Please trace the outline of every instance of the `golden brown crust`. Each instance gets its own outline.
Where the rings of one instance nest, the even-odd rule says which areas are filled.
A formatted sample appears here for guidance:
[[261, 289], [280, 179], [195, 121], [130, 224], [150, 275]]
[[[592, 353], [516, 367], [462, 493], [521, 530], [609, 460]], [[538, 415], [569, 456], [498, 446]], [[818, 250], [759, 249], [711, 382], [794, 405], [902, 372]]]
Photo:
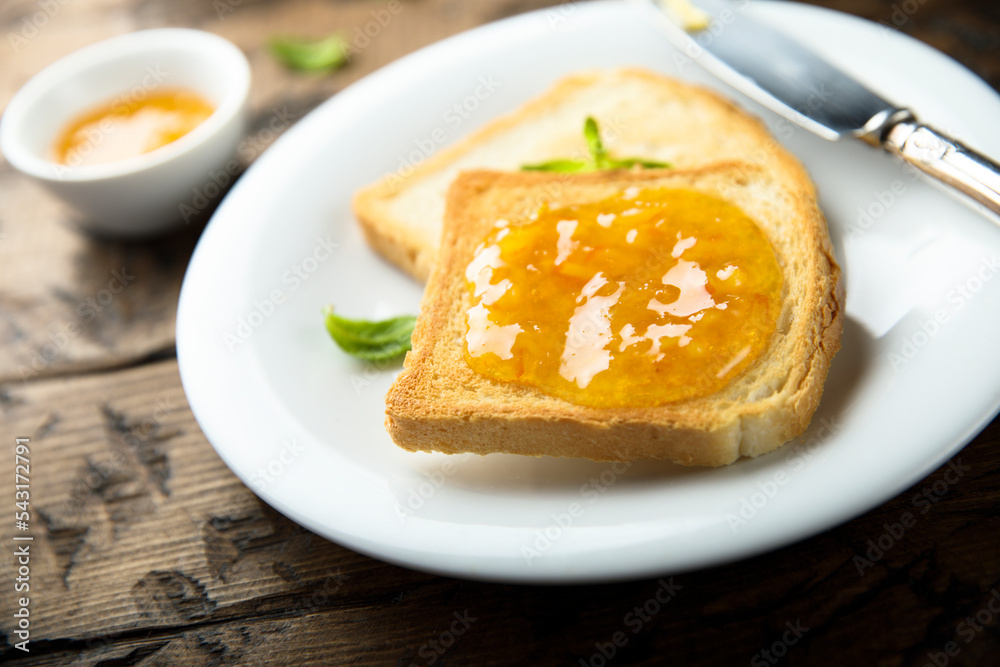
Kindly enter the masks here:
[[[388, 393], [386, 427], [396, 443], [409, 450], [567, 456], [604, 460], [669, 459], [687, 465], [725, 465], [742, 456], [759, 456], [804, 432], [818, 404], [831, 359], [839, 347], [842, 325], [839, 268], [834, 261], [825, 223], [817, 207], [813, 185], [798, 162], [782, 150], [766, 167], [744, 162], [729, 162], [692, 169], [603, 172], [576, 175], [474, 171], [462, 174], [451, 186], [439, 260], [431, 273], [406, 366]], [[531, 387], [491, 381], [473, 372], [464, 358], [465, 313], [470, 299], [463, 272], [496, 218], [516, 219], [533, 213], [542, 201], [563, 204], [600, 200], [634, 184], [664, 187], [687, 187], [715, 194], [742, 207], [768, 234], [785, 275], [782, 313], [770, 346], [757, 363], [721, 391], [710, 396], [649, 408], [605, 409], [583, 407], [547, 395]]]
[[479, 169], [516, 170], [523, 164], [567, 157], [585, 151], [582, 130], [584, 116], [591, 115], [598, 119], [606, 145], [614, 154], [666, 161], [680, 170], [725, 160], [741, 160], [768, 169], [781, 163], [786, 153], [762, 124], [713, 91], [637, 68], [582, 71], [559, 80], [546, 92], [418, 164], [387, 176], [355, 193], [352, 208], [372, 246], [392, 262], [421, 281], [426, 281], [438, 252], [446, 190], [460, 170]]

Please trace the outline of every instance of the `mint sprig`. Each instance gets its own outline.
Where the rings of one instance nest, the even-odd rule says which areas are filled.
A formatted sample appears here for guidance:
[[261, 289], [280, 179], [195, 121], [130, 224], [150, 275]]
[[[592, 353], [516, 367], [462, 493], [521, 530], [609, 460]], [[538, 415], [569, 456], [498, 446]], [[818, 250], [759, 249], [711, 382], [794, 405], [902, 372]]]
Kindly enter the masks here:
[[582, 160], [566, 159], [558, 159], [540, 163], [522, 165], [521, 169], [525, 171], [539, 171], [565, 173], [578, 173], [617, 169], [626, 169], [638, 166], [645, 168], [670, 168], [671, 164], [638, 158], [630, 158], [616, 159], [611, 157], [605, 147], [601, 138], [596, 120], [589, 116], [585, 119], [584, 134], [589, 154], [589, 159]]
[[404, 355], [411, 347], [411, 338], [416, 320], [416, 316], [403, 316], [375, 322], [345, 318], [335, 314], [332, 305], [324, 308], [325, 325], [330, 335], [340, 348], [352, 356], [369, 361], [381, 362], [394, 360]]
[[315, 72], [331, 71], [344, 65], [348, 58], [348, 44], [335, 33], [325, 38], [317, 41], [294, 37], [274, 37], [269, 42], [270, 51], [281, 63], [293, 69]]

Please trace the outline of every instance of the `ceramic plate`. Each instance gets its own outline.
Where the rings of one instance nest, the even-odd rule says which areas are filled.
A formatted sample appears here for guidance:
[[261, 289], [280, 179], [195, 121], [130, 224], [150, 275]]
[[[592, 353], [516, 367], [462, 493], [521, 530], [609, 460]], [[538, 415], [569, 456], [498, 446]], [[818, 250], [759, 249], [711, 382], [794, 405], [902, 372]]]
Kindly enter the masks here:
[[[266, 502], [314, 532], [370, 556], [409, 567], [460, 577], [517, 582], [583, 582], [661, 575], [747, 557], [817, 533], [877, 506], [927, 475], [966, 444], [995, 414], [1000, 404], [1000, 361], [995, 336], [1000, 324], [1000, 228], [974, 210], [908, 172], [890, 157], [857, 142], [829, 143], [779, 120], [686, 62], [625, 3], [570, 3], [478, 28], [409, 55], [341, 92], [292, 128], [244, 175], [217, 211], [196, 249], [183, 286], [177, 328], [180, 373], [191, 407], [206, 436], [232, 470]], [[774, 453], [719, 469], [689, 469], [664, 463], [604, 464], [580, 460], [411, 454], [394, 447], [383, 428], [383, 397], [400, 366], [376, 367], [348, 358], [333, 345], [324, 329], [320, 308], [331, 303], [344, 315], [374, 319], [417, 311], [422, 288], [368, 250], [349, 211], [349, 197], [358, 188], [451, 142], [544, 90], [559, 76], [585, 67], [639, 65], [718, 88], [764, 120], [812, 172], [846, 278], [847, 318], [843, 347], [834, 362], [822, 402], [806, 435]], [[994, 131], [1000, 100], [983, 82], [941, 54], [881, 25], [794, 3], [756, 3], [747, 10], [800, 36], [824, 55], [931, 123], [989, 154], [1000, 155], [1000, 136]]]

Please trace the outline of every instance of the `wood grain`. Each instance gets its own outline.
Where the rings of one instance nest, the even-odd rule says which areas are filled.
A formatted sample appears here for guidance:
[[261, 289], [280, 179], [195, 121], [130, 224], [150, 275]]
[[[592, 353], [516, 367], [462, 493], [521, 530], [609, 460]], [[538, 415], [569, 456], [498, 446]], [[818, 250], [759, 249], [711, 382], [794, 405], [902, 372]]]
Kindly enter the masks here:
[[[950, 484], [947, 465], [889, 503], [860, 518], [801, 543], [747, 561], [667, 578], [680, 588], [667, 604], [655, 603], [659, 579], [600, 586], [524, 587], [457, 581], [402, 569], [361, 556], [313, 535], [265, 506], [227, 470], [203, 437], [186, 404], [174, 360], [76, 378], [35, 381], [10, 391], [3, 412], [10, 431], [31, 437], [35, 517], [32, 664], [220, 664], [329, 663], [331, 656], [362, 659], [369, 664], [428, 664], [436, 641], [453, 664], [573, 664], [594, 654], [620, 631], [629, 642], [616, 650], [628, 664], [659, 664], [664, 655], [683, 654], [692, 665], [743, 662], [781, 638], [787, 622], [809, 628], [788, 658], [791, 664], [822, 664], [830, 654], [847, 664], [917, 664], [923, 655], [960, 638], [957, 624], [987, 607], [1000, 579], [1000, 488], [1000, 421], [994, 423], [955, 459], [963, 474]], [[856, 560], [909, 511], [917, 523], [861, 573]], [[963, 646], [966, 664], [981, 664], [999, 646], [995, 624]], [[937, 501], [923, 515], [915, 500], [927, 489]], [[0, 595], [0, 619], [10, 619], [14, 601]], [[0, 580], [13, 580], [11, 559], [0, 559]], [[13, 527], [0, 522], [0, 539], [9, 544]], [[0, 459], [0, 476], [12, 475], [12, 460]], [[649, 603], [648, 621], [637, 611]]]
[[[202, 434], [185, 400], [174, 357], [174, 321], [181, 280], [205, 217], [169, 236], [143, 243], [108, 242], [77, 233], [66, 207], [0, 163], [0, 438], [31, 437], [32, 497], [31, 654], [13, 649], [15, 595], [0, 585], [0, 662], [18, 665], [356, 664], [415, 665], [789, 664], [794, 665], [992, 665], [999, 654], [1000, 591], [1000, 420], [994, 422], [957, 456], [963, 476], [945, 466], [889, 502], [842, 526], [766, 555], [666, 579], [677, 591], [664, 605], [664, 582], [654, 579], [596, 586], [524, 587], [453, 580], [383, 564], [318, 537], [267, 507], [227, 469]], [[545, 0], [411, 0], [384, 26], [376, 20], [384, 0], [78, 0], [43, 3], [33, 0], [6, 0], [0, 14], [0, 109], [30, 76], [60, 56], [101, 38], [141, 28], [179, 24], [213, 31], [237, 43], [251, 61], [253, 124], [240, 153], [247, 165], [302, 115], [359, 78], [426, 44], [487, 21], [557, 3]], [[1000, 88], [1000, 12], [988, 2], [931, 0], [869, 3], [857, 0], [817, 1], [906, 32], [943, 49]], [[266, 40], [275, 33], [322, 35], [340, 29], [355, 46], [350, 66], [329, 76], [300, 75], [280, 68], [266, 52]], [[14, 560], [0, 557], [0, 583], [14, 580]], [[10, 35], [21, 36], [42, 15], [45, 23], [14, 50]], [[12, 479], [14, 461], [0, 455], [0, 479]], [[867, 565], [857, 557], [869, 558], [889, 533], [892, 545]], [[13, 525], [0, 520], [0, 541], [12, 545]], [[908, 512], [916, 522], [898, 538], [891, 536]], [[374, 20], [379, 27], [367, 42], [356, 38]]]

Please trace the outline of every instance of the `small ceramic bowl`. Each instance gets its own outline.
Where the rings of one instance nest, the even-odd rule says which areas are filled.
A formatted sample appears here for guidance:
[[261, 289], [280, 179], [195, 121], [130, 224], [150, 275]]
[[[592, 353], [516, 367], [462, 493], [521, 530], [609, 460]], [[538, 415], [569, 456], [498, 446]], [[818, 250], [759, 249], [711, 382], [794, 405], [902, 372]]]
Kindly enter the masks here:
[[[216, 35], [196, 30], [168, 28], [134, 32], [93, 44], [62, 58], [36, 75], [14, 96], [0, 120], [0, 149], [14, 168], [40, 182], [83, 214], [76, 223], [86, 230], [104, 236], [139, 237], [159, 233], [188, 220], [205, 200], [202, 188], [215, 182], [217, 191], [223, 176], [229, 180], [235, 178], [233, 157], [246, 129], [246, 106], [251, 74], [246, 58], [235, 45]], [[105, 164], [68, 166], [57, 163], [52, 155], [59, 133], [82, 112], [117, 99], [137, 99], [157, 87], [193, 90], [215, 106], [213, 114], [183, 137], [145, 154]]]

